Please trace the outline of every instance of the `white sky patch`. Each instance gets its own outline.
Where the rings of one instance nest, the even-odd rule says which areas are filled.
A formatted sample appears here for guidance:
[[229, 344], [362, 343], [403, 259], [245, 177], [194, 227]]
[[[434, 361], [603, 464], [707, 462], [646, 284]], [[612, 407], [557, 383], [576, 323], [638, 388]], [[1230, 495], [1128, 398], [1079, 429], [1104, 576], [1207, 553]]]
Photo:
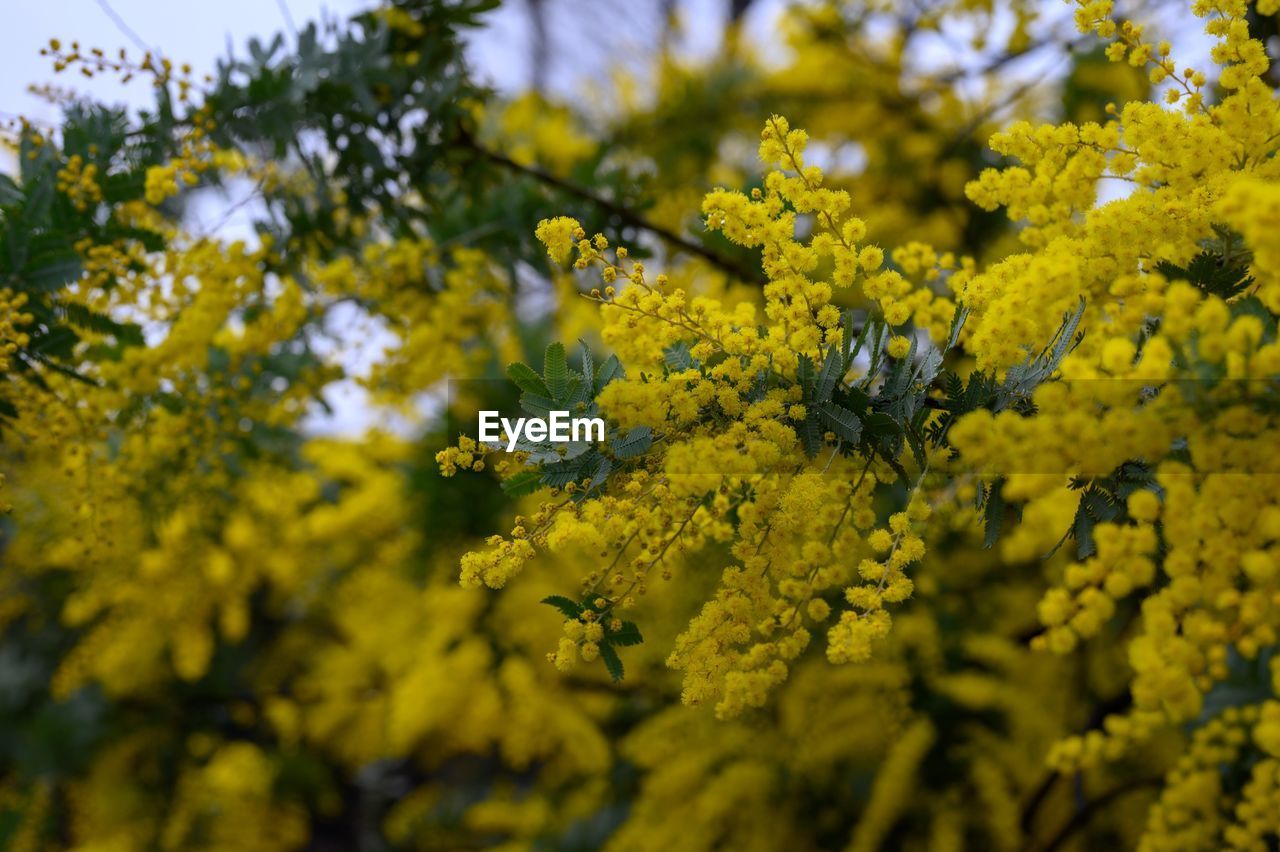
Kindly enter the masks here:
[[359, 382], [368, 377], [373, 366], [380, 362], [388, 350], [398, 348], [400, 340], [382, 318], [373, 316], [354, 303], [341, 303], [329, 310], [322, 333], [313, 333], [309, 339], [311, 350], [326, 362], [340, 366], [347, 377], [326, 387], [322, 395], [332, 411], [326, 411], [318, 404], [312, 405], [303, 421], [303, 429], [312, 434], [356, 436], [374, 427], [403, 433], [410, 428], [402, 416], [386, 407], [375, 404], [370, 393]]
[[[77, 40], [84, 49], [99, 47], [111, 55], [124, 46], [133, 57], [141, 54], [126, 34], [119, 30], [96, 0], [48, 0], [44, 2], [6, 2], [0, 34], [0, 115], [22, 114], [47, 122], [58, 119], [59, 109], [26, 92], [30, 83], [57, 83], [109, 103], [123, 103], [134, 109], [151, 107], [154, 100], [149, 84], [140, 78], [125, 86], [109, 73], [90, 80], [73, 71], [55, 75], [49, 59], [38, 54], [53, 36], [67, 45]], [[249, 37], [268, 37], [287, 28], [279, 7], [270, 0], [218, 0], [214, 2], [160, 2], [156, 0], [108, 0], [110, 6], [146, 44], [159, 48], [176, 63], [189, 62], [198, 73], [213, 73], [217, 60], [225, 57], [230, 47], [243, 57]], [[372, 4], [366, 0], [287, 0], [293, 18], [300, 26], [326, 15], [345, 17]]]

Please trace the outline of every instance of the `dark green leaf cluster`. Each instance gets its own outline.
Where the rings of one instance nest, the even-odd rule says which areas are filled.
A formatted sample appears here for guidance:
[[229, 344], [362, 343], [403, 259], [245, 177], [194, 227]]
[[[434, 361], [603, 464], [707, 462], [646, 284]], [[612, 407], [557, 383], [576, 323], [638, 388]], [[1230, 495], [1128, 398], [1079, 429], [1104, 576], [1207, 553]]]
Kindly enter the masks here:
[[[1037, 387], [1052, 378], [1066, 356], [1081, 342], [1083, 335], [1079, 330], [1085, 307], [1083, 297], [1074, 310], [1064, 314], [1062, 322], [1049, 342], [1040, 352], [1007, 370], [1003, 380], [985, 371], [972, 371], [966, 379], [951, 371], [942, 377], [943, 397], [933, 405], [942, 412], [928, 427], [929, 438], [936, 447], [949, 446], [948, 435], [952, 426], [963, 415], [982, 409], [994, 412], [1010, 410], [1028, 417], [1036, 412], [1031, 396]], [[977, 490], [976, 507], [981, 511], [984, 523], [984, 547], [990, 548], [997, 542], [1009, 513], [1018, 514], [1018, 507], [1007, 504], [1002, 495], [1005, 477], [997, 477]]]
[[1127, 518], [1126, 502], [1129, 496], [1142, 489], [1159, 491], [1152, 468], [1144, 462], [1132, 461], [1123, 464], [1108, 477], [1078, 478], [1072, 482], [1072, 488], [1081, 491], [1081, 498], [1071, 528], [1064, 539], [1071, 538], [1076, 541], [1076, 556], [1082, 560], [1096, 553], [1093, 531], [1097, 524], [1120, 521]]
[[259, 187], [269, 204], [254, 226], [273, 235], [279, 245], [316, 245], [328, 253], [354, 251], [366, 237], [362, 230], [348, 227], [351, 215], [375, 217], [381, 232], [397, 238], [428, 235], [440, 247], [476, 246], [509, 270], [514, 288], [516, 263], [545, 265], [545, 254], [527, 237], [530, 222], [566, 213], [621, 243], [624, 231], [640, 227], [688, 250], [711, 255], [706, 247], [648, 222], [642, 214], [651, 201], [645, 183], [610, 159], [606, 150], [587, 155], [567, 173], [552, 173], [536, 163], [517, 162], [487, 141], [477, 106], [502, 107], [497, 95], [473, 77], [465, 58], [465, 34], [498, 5], [497, 0], [395, 0], [387, 5], [413, 25], [389, 27], [386, 15], [375, 11], [301, 30], [293, 44], [282, 36], [250, 43], [247, 55], [222, 62], [203, 106], [214, 126], [210, 137], [221, 146], [303, 166], [315, 188], [301, 195], [289, 187]]
[[215, 120], [214, 139], [227, 146], [257, 152], [270, 159], [293, 159], [304, 164], [317, 188], [305, 197], [279, 194], [288, 234], [319, 235], [339, 246], [351, 238], [338, 224], [343, 210], [378, 211], [393, 230], [408, 229], [419, 215], [403, 200], [414, 188], [431, 203], [442, 181], [452, 186], [459, 130], [468, 120], [468, 101], [482, 99], [484, 93], [469, 80], [462, 54], [461, 31], [476, 24], [478, 16], [498, 5], [492, 0], [455, 0], [429, 3], [393, 3], [415, 22], [419, 35], [388, 26], [383, 17], [373, 12], [358, 15], [345, 24], [307, 25], [291, 50], [281, 34], [268, 42], [250, 41], [247, 58], [222, 61], [204, 106]]
[[[886, 346], [890, 333], [884, 321], [868, 316], [859, 324], [851, 310], [843, 314], [841, 340], [828, 348], [820, 366], [804, 355], [798, 356], [796, 380], [801, 390], [807, 416], [797, 429], [806, 454], [813, 458], [822, 449], [824, 433], [835, 434], [838, 449], [848, 454], [858, 452], [870, 458], [877, 455], [896, 466], [904, 442], [919, 448], [919, 429], [927, 412], [922, 403], [943, 356], [932, 349], [924, 358], [917, 358], [918, 341], [913, 335], [909, 352], [901, 359], [890, 358]], [[867, 365], [861, 378], [850, 385], [843, 380], [865, 349]]]
[[[120, 224], [116, 217], [101, 214], [104, 208], [142, 197], [146, 168], [166, 156], [166, 147], [158, 141], [163, 119], [148, 115], [142, 117], [143, 134], [135, 133], [124, 110], [77, 102], [68, 108], [54, 140], [27, 128], [19, 139], [17, 175], [0, 175], [0, 286], [28, 298], [23, 310], [32, 320], [17, 327], [29, 340], [13, 354], [14, 371], [23, 379], [44, 387], [44, 373], [53, 372], [84, 380], [76, 364], [81, 357], [117, 358], [124, 347], [142, 344], [144, 338], [138, 325], [91, 309], [68, 298], [67, 287], [81, 278], [83, 271], [77, 245], [86, 240], [96, 245], [139, 243], [150, 252], [163, 246], [159, 234]], [[78, 205], [58, 188], [58, 174], [72, 157], [79, 157], [83, 167], [96, 167], [102, 200]], [[86, 331], [107, 338], [92, 352], [83, 352], [79, 346]], [[13, 404], [0, 396], [0, 416], [13, 416]], [[117, 285], [117, 278], [107, 277], [98, 284], [108, 291]]]
[[[1076, 557], [1083, 560], [1095, 554], [1094, 529], [1100, 523], [1113, 523], [1127, 520], [1127, 498], [1138, 490], [1159, 491], [1151, 466], [1141, 461], [1126, 461], [1107, 477], [1075, 477], [1070, 484], [1072, 489], [1082, 493], [1071, 525], [1058, 543], [1046, 557], [1055, 552], [1069, 539], [1076, 541]], [[1006, 516], [1011, 514], [1020, 520], [1020, 505], [1007, 503], [1001, 493], [1006, 477], [998, 477], [979, 491], [976, 504], [982, 512], [985, 530], [984, 547], [990, 548], [997, 542], [1006, 521]]]
[[579, 603], [565, 596], [553, 595], [543, 599], [542, 603], [555, 607], [567, 620], [586, 620], [599, 621], [603, 629], [603, 638], [599, 645], [600, 656], [614, 681], [622, 681], [625, 669], [615, 647], [637, 646], [643, 642], [643, 637], [637, 625], [631, 621], [620, 621], [616, 630], [612, 623], [613, 619], [607, 617], [609, 611], [607, 607], [598, 605], [603, 599], [589, 592]]
[[[653, 431], [647, 426], [634, 428], [625, 433], [610, 424], [603, 443], [576, 441], [565, 443], [519, 441], [515, 449], [528, 454], [528, 461], [536, 466], [504, 481], [503, 488], [511, 496], [525, 495], [544, 487], [561, 488], [571, 483], [583, 484], [583, 488], [574, 492], [574, 500], [582, 500], [598, 492], [612, 473], [647, 452], [653, 441]], [[542, 374], [519, 361], [508, 366], [508, 376], [522, 391], [519, 403], [523, 410], [537, 417], [545, 418], [553, 411], [567, 411], [576, 417], [601, 417], [596, 397], [605, 386], [624, 374], [620, 362], [612, 355], [596, 368], [589, 346], [581, 343], [581, 370], [569, 368], [563, 344], [556, 342], [546, 347]]]
[[1037, 387], [1050, 379], [1060, 366], [1063, 360], [1084, 338], [1079, 328], [1085, 309], [1085, 303], [1082, 297], [1076, 309], [1065, 314], [1059, 327], [1049, 342], [1039, 353], [1008, 369], [1003, 380], [983, 371], [972, 371], [966, 380], [953, 372], [946, 373], [942, 380], [944, 396], [933, 405], [943, 413], [929, 426], [930, 439], [938, 446], [947, 445], [947, 435], [952, 425], [963, 415], [981, 409], [997, 412], [1011, 409], [1027, 416], [1035, 412], [1032, 395]]
[[1202, 242], [1202, 250], [1184, 267], [1163, 260], [1155, 268], [1169, 280], [1186, 280], [1207, 293], [1225, 299], [1230, 299], [1244, 293], [1255, 283], [1249, 272], [1252, 256], [1240, 235], [1220, 226], [1214, 226], [1215, 237]]

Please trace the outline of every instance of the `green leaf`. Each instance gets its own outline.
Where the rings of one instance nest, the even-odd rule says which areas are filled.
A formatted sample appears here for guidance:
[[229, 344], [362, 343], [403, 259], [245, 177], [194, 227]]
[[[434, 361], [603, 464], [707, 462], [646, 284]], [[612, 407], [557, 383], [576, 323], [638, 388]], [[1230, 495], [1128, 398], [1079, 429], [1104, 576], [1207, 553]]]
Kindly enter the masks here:
[[554, 607], [558, 610], [568, 619], [577, 619], [582, 612], [582, 608], [579, 604], [568, 598], [560, 595], [552, 595], [542, 599], [541, 603], [549, 605]]
[[50, 291], [57, 290], [78, 278], [82, 269], [80, 258], [74, 251], [48, 251], [32, 257], [20, 275], [33, 290]]
[[679, 341], [663, 350], [664, 362], [670, 372], [682, 372], [693, 368], [695, 363], [688, 346], [684, 341]]
[[901, 397], [908, 391], [915, 374], [913, 363], [918, 343], [917, 337], [913, 334], [910, 338], [909, 352], [902, 359], [894, 360], [892, 369], [886, 378], [880, 394], [885, 397], [891, 399]]
[[22, 201], [24, 197], [22, 190], [10, 176], [0, 174], [0, 206], [8, 206], [16, 204]]
[[613, 454], [620, 459], [627, 459], [636, 457], [648, 451], [652, 442], [652, 429], [646, 425], [635, 427], [628, 432], [626, 436], [614, 440], [612, 444]]
[[797, 431], [807, 457], [812, 458], [816, 455], [822, 444], [821, 431], [819, 424], [818, 416], [816, 411], [810, 411], [803, 422], [799, 426]]
[[68, 303], [57, 307], [68, 322], [80, 328], [102, 334], [112, 335], [120, 343], [128, 345], [142, 345], [144, 340], [141, 328], [134, 323], [121, 323], [104, 314], [92, 310], [79, 303]]
[[584, 398], [589, 399], [594, 396], [594, 383], [595, 373], [593, 357], [591, 351], [586, 342], [580, 339], [582, 373], [585, 391]]
[[1076, 334], [1087, 304], [1082, 296], [1076, 309], [1064, 314], [1062, 323], [1050, 341], [1039, 354], [1009, 369], [1000, 388], [994, 410], [999, 411], [1011, 406], [1026, 405], [1031, 393], [1037, 386], [1050, 379], [1063, 360], [1083, 339], [1083, 332]]
[[1187, 267], [1180, 267], [1166, 261], [1157, 264], [1157, 270], [1167, 278], [1173, 280], [1187, 280], [1205, 292], [1227, 300], [1236, 296], [1248, 289], [1254, 284], [1254, 280], [1249, 274], [1249, 265], [1247, 255], [1238, 262], [1230, 262], [1218, 252], [1205, 251], [1195, 256]]
[[26, 352], [44, 359], [67, 360], [72, 356], [74, 349], [80, 338], [71, 327], [63, 325], [52, 327], [48, 332], [34, 336], [25, 348]]
[[862, 423], [854, 412], [834, 402], [827, 402], [818, 407], [818, 413], [821, 420], [838, 437], [846, 442], [854, 444], [858, 443], [861, 437]]
[[1081, 297], [1075, 310], [1064, 314], [1063, 322], [1055, 337], [1049, 359], [1050, 368], [1048, 372], [1052, 373], [1060, 364], [1064, 357], [1078, 345], [1084, 335], [1077, 336], [1077, 330], [1081, 322], [1086, 306], [1085, 298]]
[[621, 364], [615, 355], [610, 355], [608, 359], [601, 365], [596, 374], [595, 381], [595, 393], [597, 394], [608, 384], [615, 379], [623, 376], [623, 370]]
[[613, 463], [609, 458], [601, 456], [585, 490], [575, 495], [575, 500], [580, 501], [604, 484], [612, 470]]
[[567, 365], [565, 350], [561, 343], [556, 342], [549, 345], [545, 351], [543, 373], [544, 381], [552, 399], [558, 402], [566, 397], [569, 389], [569, 373]]
[[535, 492], [543, 487], [542, 479], [543, 473], [538, 470], [524, 470], [501, 482], [501, 488], [506, 495], [513, 498], [527, 495]]
[[522, 391], [544, 397], [548, 396], [549, 392], [541, 377], [529, 366], [519, 361], [508, 365], [506, 372], [511, 381], [515, 383]]
[[624, 621], [619, 630], [606, 633], [606, 642], [614, 645], [623, 646], [632, 646], [640, 644], [644, 641], [638, 627], [634, 622], [628, 621]]
[[860, 383], [865, 387], [869, 387], [885, 363], [885, 343], [888, 336], [888, 328], [882, 321], [878, 320], [873, 322], [869, 321], [865, 329], [869, 364], [867, 370]]
[[625, 671], [623, 664], [621, 660], [613, 646], [607, 643], [599, 644], [600, 656], [613, 680], [618, 683], [623, 679]]
[[561, 410], [559, 403], [552, 399], [536, 394], [526, 392], [522, 394], [519, 403], [521, 408], [537, 417], [547, 417], [552, 410]]
[[844, 372], [844, 363], [839, 348], [833, 345], [828, 350], [820, 373], [817, 380], [814, 396], [815, 402], [821, 403], [829, 400], [834, 389]]
[[[93, 386], [98, 386], [98, 382], [92, 377], [85, 375], [70, 367], [66, 366], [60, 361], [45, 355], [34, 353], [29, 348], [22, 353], [28, 355], [48, 369], [75, 380]], [[43, 390], [48, 390], [48, 386], [34, 373], [30, 372], [26, 376], [37, 383]]]
[[22, 210], [22, 219], [31, 228], [43, 228], [48, 225], [53, 204], [55, 182], [52, 171], [52, 154], [46, 152], [52, 151], [52, 146], [42, 146], [35, 160], [29, 160], [25, 155], [20, 158], [23, 166], [23, 186], [26, 197]]
[[1095, 487], [1087, 490], [1082, 496], [1081, 503], [1093, 518], [1102, 522], [1109, 522], [1117, 519], [1122, 511], [1122, 506], [1114, 497], [1103, 490]]
[[583, 458], [580, 457], [569, 461], [547, 464], [542, 467], [542, 483], [553, 488], [562, 488], [570, 482], [577, 482], [584, 478], [584, 471]]
[[846, 365], [849, 365], [854, 355], [852, 348], [855, 337], [854, 324], [854, 312], [850, 309], [846, 309], [841, 316], [841, 351], [843, 360]]
[[590, 397], [591, 386], [584, 378], [575, 371], [569, 371], [569, 384], [565, 394], [556, 401], [562, 403], [566, 408], [571, 410], [581, 403], [585, 403]]
[[1094, 554], [1096, 549], [1093, 532], [1096, 523], [1087, 510], [1082, 499], [1073, 522], [1071, 533], [1076, 542], [1077, 558], [1084, 560]]
[[969, 315], [969, 308], [966, 306], [958, 306], [954, 312], [946, 344], [943, 348], [943, 352], [948, 352], [956, 347], [963, 327]]
[[926, 387], [931, 386], [941, 370], [944, 358], [943, 350], [938, 349], [930, 345], [923, 356], [919, 360], [914, 373], [914, 381]]
[[891, 416], [883, 412], [876, 411], [870, 413], [864, 418], [863, 425], [866, 432], [874, 437], [897, 436], [901, 431], [901, 425]]
[[[1080, 500], [1070, 533], [1076, 541], [1077, 557], [1081, 559], [1094, 555], [1096, 548], [1093, 531], [1097, 523], [1114, 521], [1124, 512], [1123, 504], [1117, 497], [1095, 483], [1085, 489]], [[1116, 485], [1110, 480], [1102, 480], [1103, 484], [1109, 487]]]
[[923, 471], [927, 464], [927, 456], [922, 437], [915, 429], [909, 426], [903, 430], [908, 445], [918, 466]]
[[867, 316], [864, 322], [863, 326], [848, 357], [849, 362], [856, 358], [862, 349], [868, 342], [871, 338], [879, 336], [880, 321]]
[[797, 357], [797, 382], [803, 392], [803, 397], [806, 402], [812, 400], [816, 379], [816, 370], [813, 360], [807, 355], [800, 353]]

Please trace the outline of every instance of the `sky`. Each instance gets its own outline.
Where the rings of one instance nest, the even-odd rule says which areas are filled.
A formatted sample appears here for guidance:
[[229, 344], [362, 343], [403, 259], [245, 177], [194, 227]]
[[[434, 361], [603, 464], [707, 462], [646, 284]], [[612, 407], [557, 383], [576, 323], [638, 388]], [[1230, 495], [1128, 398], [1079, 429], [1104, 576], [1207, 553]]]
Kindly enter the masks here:
[[[242, 55], [247, 39], [288, 29], [284, 8], [298, 25], [327, 13], [345, 16], [367, 4], [357, 0], [188, 0], [68, 0], [5, 0], [4, 24], [0, 28], [0, 112], [6, 115], [20, 114], [43, 120], [56, 117], [56, 109], [25, 91], [31, 83], [55, 82], [110, 101], [142, 106], [151, 102], [145, 81], [123, 86], [109, 78], [88, 80], [76, 74], [53, 75], [48, 58], [37, 53], [54, 36], [66, 44], [77, 39], [84, 48], [101, 47], [110, 54], [124, 46], [137, 55], [138, 50], [130, 31], [145, 45], [163, 48], [164, 54], [180, 62], [190, 62], [195, 69], [209, 72], [233, 44]], [[113, 20], [108, 10], [113, 10], [123, 25]]]
[[[145, 82], [124, 86], [109, 78], [87, 80], [75, 73], [53, 75], [48, 57], [39, 56], [39, 49], [55, 36], [65, 44], [78, 40], [84, 48], [99, 47], [111, 54], [122, 46], [137, 54], [137, 44], [159, 48], [176, 62], [188, 62], [198, 71], [208, 71], [234, 47], [241, 55], [250, 36], [266, 37], [327, 16], [345, 17], [372, 4], [372, 0], [44, 0], [0, 0], [5, 9], [0, 34], [0, 115], [55, 119], [56, 109], [26, 91], [31, 83], [55, 82], [110, 101], [145, 107], [151, 99]], [[583, 66], [604, 66], [627, 57], [630, 48], [653, 48], [660, 25], [656, 2], [612, 3], [553, 3], [549, 40], [551, 57], [548, 83], [551, 88], [567, 94], [581, 81]], [[513, 1], [489, 16], [481, 37], [473, 41], [470, 52], [475, 65], [501, 89], [512, 90], [528, 84], [530, 63], [526, 4]], [[684, 51], [704, 55], [715, 43], [725, 11], [725, 0], [683, 0]], [[776, 0], [761, 0], [752, 16], [767, 27], [768, 7], [776, 6]], [[611, 34], [607, 40], [592, 36], [603, 31]]]

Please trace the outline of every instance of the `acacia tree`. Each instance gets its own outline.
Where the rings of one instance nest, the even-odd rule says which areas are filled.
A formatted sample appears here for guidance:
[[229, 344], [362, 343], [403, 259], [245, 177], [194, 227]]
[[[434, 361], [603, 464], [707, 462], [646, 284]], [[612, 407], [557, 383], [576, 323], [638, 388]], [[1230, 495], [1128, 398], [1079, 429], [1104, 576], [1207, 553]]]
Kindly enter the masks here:
[[[489, 92], [466, 66], [463, 41], [493, 3], [405, 0], [250, 48], [205, 80], [167, 59], [49, 43], [56, 69], [141, 78], [154, 86], [156, 108], [140, 115], [70, 96], [58, 127], [16, 126], [17, 174], [0, 179], [0, 312], [5, 520], [0, 829], [13, 848], [915, 848], [1257, 848], [1274, 835], [1280, 705], [1273, 698], [1280, 490], [1275, 488], [1280, 118], [1263, 45], [1269, 5], [1193, 3], [1215, 43], [1215, 68], [1193, 69], [1105, 2], [1068, 4], [1075, 26], [1040, 4], [796, 5], [780, 18], [787, 56], [772, 61], [736, 33], [705, 63], [656, 55], [647, 100], [622, 78], [605, 106]], [[588, 410], [609, 420], [607, 441], [567, 451], [528, 443], [512, 456], [450, 432], [417, 404], [452, 376], [450, 422], [472, 424], [476, 408]], [[306, 425], [335, 383], [356, 380], [413, 432], [319, 438]], [[254, 239], [202, 232], [185, 212], [196, 197], [233, 191]], [[971, 44], [953, 69], [921, 61], [937, 40], [1014, 21], [1001, 44]], [[1010, 69], [1057, 52], [1071, 67], [1040, 104]], [[365, 370], [333, 354], [352, 343], [353, 318], [383, 328], [388, 344]], [[1127, 184], [1126, 196], [1099, 206], [1099, 186]]]

